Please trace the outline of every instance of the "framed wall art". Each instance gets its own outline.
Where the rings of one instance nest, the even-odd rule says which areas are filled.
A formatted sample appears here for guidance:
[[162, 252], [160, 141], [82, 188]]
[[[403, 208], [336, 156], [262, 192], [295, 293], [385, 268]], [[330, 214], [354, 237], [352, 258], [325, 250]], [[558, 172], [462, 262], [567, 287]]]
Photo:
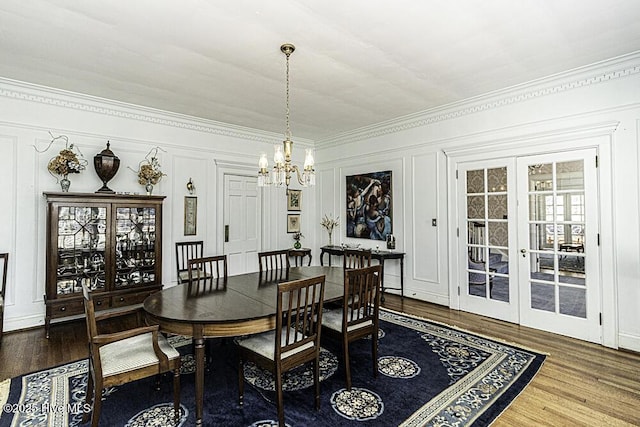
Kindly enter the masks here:
[[392, 234], [392, 171], [383, 171], [356, 175], [346, 176], [346, 237], [380, 240], [386, 240], [388, 235]]
[[287, 217], [287, 233], [293, 233], [300, 232], [300, 214], [288, 214]]
[[197, 197], [193, 196], [185, 196], [184, 201], [184, 235], [187, 236], [192, 235], [196, 235], [197, 229]]
[[290, 211], [301, 211], [301, 200], [302, 190], [293, 190], [289, 189], [287, 195], [287, 209]]

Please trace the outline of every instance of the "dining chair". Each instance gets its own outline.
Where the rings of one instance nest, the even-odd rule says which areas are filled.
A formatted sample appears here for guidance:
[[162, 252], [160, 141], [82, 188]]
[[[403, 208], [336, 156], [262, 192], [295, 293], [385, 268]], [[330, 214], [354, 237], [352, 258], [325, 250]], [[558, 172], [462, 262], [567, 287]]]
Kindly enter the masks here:
[[308, 362], [313, 362], [313, 373], [315, 389], [315, 406], [317, 411], [320, 407], [319, 361], [320, 339], [325, 282], [325, 275], [316, 277], [281, 283], [278, 286], [276, 308], [276, 326], [274, 330], [238, 339], [237, 343], [239, 351], [239, 404], [243, 405], [244, 389], [244, 361], [251, 361], [271, 371], [274, 377], [277, 396], [276, 401], [279, 425], [284, 427], [283, 388], [283, 373]]
[[377, 356], [378, 350], [379, 308], [380, 300], [379, 289], [381, 270], [380, 264], [368, 267], [345, 271], [344, 294], [342, 307], [325, 311], [322, 321], [323, 334], [341, 339], [343, 349], [347, 390], [351, 390], [351, 377], [349, 353], [349, 343], [371, 335], [373, 369], [374, 377], [377, 377], [378, 369]]
[[258, 252], [259, 263], [260, 283], [272, 281], [288, 280], [290, 267], [289, 252], [288, 250], [277, 250], [273, 251]]
[[6, 285], [7, 281], [8, 261], [9, 253], [0, 253], [0, 263], [1, 277], [2, 281], [0, 284], [0, 344], [1, 344], [3, 332], [3, 322], [5, 301]]
[[103, 311], [96, 313], [92, 296], [87, 286], [83, 284], [83, 290], [89, 348], [89, 374], [86, 395], [86, 405], [92, 405], [92, 412], [86, 411], [83, 416], [83, 423], [87, 422], [91, 413], [91, 427], [97, 427], [99, 423], [104, 388], [116, 386], [133, 381], [171, 371], [173, 375], [174, 414], [176, 423], [180, 417], [180, 355], [159, 332], [159, 325], [135, 327], [136, 328], [109, 334], [100, 334], [98, 327], [100, 321], [126, 315], [130, 316], [136, 314], [141, 322], [143, 314], [140, 308], [132, 308], [116, 311]]
[[371, 266], [371, 257], [372, 253], [370, 249], [351, 249], [345, 248], [343, 251], [343, 267], [345, 270], [348, 269], [361, 268]]
[[183, 242], [175, 242], [176, 258], [177, 278], [178, 284], [185, 283], [188, 278], [188, 261], [191, 259], [203, 257], [203, 241], [183, 241]]
[[189, 295], [196, 295], [217, 290], [222, 290], [226, 288], [228, 274], [227, 271], [227, 255], [219, 255], [215, 256], [190, 259], [187, 264], [188, 278], [187, 277]]

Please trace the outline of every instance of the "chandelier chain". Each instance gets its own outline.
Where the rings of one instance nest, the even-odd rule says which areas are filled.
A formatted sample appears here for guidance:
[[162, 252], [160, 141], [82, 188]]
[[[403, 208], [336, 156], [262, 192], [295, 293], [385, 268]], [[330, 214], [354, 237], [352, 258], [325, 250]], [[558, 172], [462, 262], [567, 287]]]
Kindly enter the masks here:
[[286, 131], [285, 136], [287, 140], [291, 140], [290, 117], [290, 108], [289, 93], [290, 95], [289, 86], [289, 79], [290, 81], [289, 72], [289, 61], [290, 53], [286, 53]]

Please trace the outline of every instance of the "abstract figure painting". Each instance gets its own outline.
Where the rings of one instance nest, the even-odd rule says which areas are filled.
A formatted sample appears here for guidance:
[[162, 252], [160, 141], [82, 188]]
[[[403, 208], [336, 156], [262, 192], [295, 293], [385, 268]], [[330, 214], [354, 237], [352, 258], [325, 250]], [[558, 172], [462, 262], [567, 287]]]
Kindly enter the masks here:
[[387, 171], [347, 176], [346, 179], [346, 237], [352, 237], [386, 241], [387, 236], [392, 233], [392, 171]]

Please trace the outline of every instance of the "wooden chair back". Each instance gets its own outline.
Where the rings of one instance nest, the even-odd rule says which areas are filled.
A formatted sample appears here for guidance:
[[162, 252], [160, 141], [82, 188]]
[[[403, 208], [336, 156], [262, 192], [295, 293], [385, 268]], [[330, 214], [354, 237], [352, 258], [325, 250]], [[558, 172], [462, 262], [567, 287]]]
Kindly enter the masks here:
[[283, 374], [288, 371], [312, 360], [313, 368], [316, 410], [320, 408], [319, 353], [325, 282], [325, 275], [312, 278], [280, 283], [277, 292], [277, 307], [276, 330], [238, 340], [239, 356], [239, 403], [243, 405], [244, 387], [244, 360], [250, 360], [274, 373], [279, 426], [285, 426], [283, 402]]
[[351, 249], [345, 248], [343, 252], [343, 259], [344, 257], [343, 268], [346, 269], [355, 269], [367, 267], [371, 266], [371, 250], [367, 249]]
[[0, 253], [0, 272], [1, 276], [0, 291], [0, 343], [2, 338], [3, 332], [3, 320], [4, 314], [5, 300], [7, 280], [8, 263], [9, 253]]
[[188, 262], [189, 260], [203, 257], [203, 241], [184, 241], [184, 242], [175, 242], [176, 258], [177, 280], [179, 284], [187, 282], [188, 276]]
[[267, 251], [258, 253], [259, 263], [259, 271], [262, 272], [272, 270], [285, 270], [290, 268], [289, 254], [289, 250], [276, 250], [274, 251]]
[[227, 255], [215, 256], [191, 259], [188, 262], [188, 283], [190, 295], [204, 293], [216, 290], [222, 290], [226, 288], [227, 280]]

